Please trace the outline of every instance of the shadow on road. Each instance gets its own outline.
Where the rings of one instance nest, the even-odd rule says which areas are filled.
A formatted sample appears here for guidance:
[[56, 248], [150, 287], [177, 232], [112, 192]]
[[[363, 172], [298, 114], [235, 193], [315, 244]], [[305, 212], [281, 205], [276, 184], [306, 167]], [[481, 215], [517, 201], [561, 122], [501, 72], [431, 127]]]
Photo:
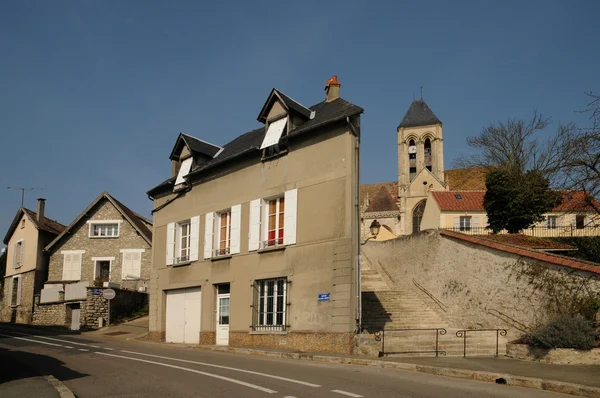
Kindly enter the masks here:
[[65, 366], [63, 362], [53, 357], [45, 355], [37, 354], [16, 350], [10, 350], [0, 346], [0, 384], [11, 381], [23, 379], [38, 376], [52, 375], [58, 379], [64, 381], [84, 377], [89, 375], [74, 371]]

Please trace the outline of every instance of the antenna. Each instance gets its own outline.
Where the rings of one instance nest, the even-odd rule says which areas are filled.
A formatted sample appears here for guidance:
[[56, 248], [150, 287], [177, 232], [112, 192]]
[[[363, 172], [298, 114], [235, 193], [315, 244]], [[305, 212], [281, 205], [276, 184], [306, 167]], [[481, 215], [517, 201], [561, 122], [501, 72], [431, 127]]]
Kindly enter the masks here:
[[421, 100], [423, 100], [423, 86], [420, 86], [421, 96]]
[[14, 187], [8, 186], [7, 189], [16, 190], [20, 190], [22, 194], [21, 207], [23, 207], [24, 201], [24, 195], [25, 191], [40, 190], [44, 190], [41, 188], [32, 188]]

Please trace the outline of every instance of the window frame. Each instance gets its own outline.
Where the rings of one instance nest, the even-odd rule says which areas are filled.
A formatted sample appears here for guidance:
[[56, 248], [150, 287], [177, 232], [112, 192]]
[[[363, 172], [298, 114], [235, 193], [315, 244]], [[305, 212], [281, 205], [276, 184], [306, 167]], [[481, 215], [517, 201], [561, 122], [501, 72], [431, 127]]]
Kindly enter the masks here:
[[[121, 281], [134, 280], [138, 280], [141, 278], [142, 266], [143, 254], [145, 251], [145, 249], [121, 249], [120, 252], [122, 256], [121, 261]], [[138, 267], [136, 271], [137, 275], [125, 275], [125, 263], [127, 255], [135, 256], [131, 259], [132, 264], [132, 268]], [[135, 257], [137, 254], [139, 258], [136, 265]]]
[[[213, 256], [216, 257], [221, 256], [225, 256], [231, 254], [231, 242], [232, 220], [232, 212], [231, 208], [214, 213], [215, 217], [214, 224], [213, 233], [216, 238], [217, 239], [213, 239]], [[227, 225], [223, 226], [222, 223], [222, 216], [226, 216]], [[221, 233], [223, 228], [225, 228], [225, 240], [222, 240]], [[225, 246], [221, 247], [223, 242], [225, 242]]]
[[[263, 226], [261, 229], [260, 249], [278, 248], [285, 245], [285, 211], [286, 209], [285, 194], [272, 197], [263, 200], [261, 208], [261, 218], [263, 222]], [[275, 228], [271, 230], [269, 222], [271, 215], [275, 215]], [[270, 204], [275, 200], [275, 213], [270, 213]], [[273, 240], [268, 236], [273, 230], [275, 232]], [[280, 210], [283, 202], [283, 211]], [[283, 225], [280, 225], [280, 220]]]
[[[62, 268], [62, 274], [61, 276], [63, 281], [81, 281], [82, 270], [83, 262], [83, 254], [85, 254], [85, 250], [64, 250], [66, 251], [61, 251], [61, 255], [63, 256]], [[75, 279], [66, 279], [65, 276], [65, 266], [67, 262], [66, 260], [68, 255], [72, 256], [74, 255], [78, 255], [79, 257], [79, 263], [78, 265], [79, 269], [79, 278]]]
[[546, 225], [548, 229], [557, 229], [558, 227], [558, 216], [554, 215], [549, 215], [548, 217], [547, 215]]
[[472, 227], [472, 216], [458, 216], [460, 217], [459, 222], [460, 222], [459, 226], [459, 230], [462, 231], [471, 231]]
[[[287, 331], [289, 327], [287, 323], [288, 298], [289, 290], [288, 286], [290, 282], [287, 277], [278, 277], [256, 280], [253, 281], [253, 305], [252, 330], [258, 332], [283, 332]], [[269, 293], [269, 282], [273, 282], [273, 288], [271, 296]], [[272, 298], [271, 311], [269, 311], [269, 298]]]
[[[175, 235], [175, 253], [174, 264], [180, 264], [190, 262], [191, 254], [191, 232], [192, 224], [191, 219], [187, 219], [182, 221], [176, 222]], [[182, 243], [184, 236], [187, 238], [187, 254], [185, 257], [183, 254], [183, 250]], [[183, 236], [182, 231], [184, 226], [187, 226], [187, 234]]]
[[[22, 286], [22, 276], [23, 275], [19, 274], [11, 277], [10, 281], [9, 294], [9, 307], [16, 307], [20, 305], [21, 304]], [[15, 280], [17, 280], [17, 284], [16, 303], [13, 303], [14, 283]]]
[[575, 229], [585, 229], [586, 220], [586, 216], [582, 214], [576, 214], [575, 217]]
[[[122, 220], [88, 220], [87, 222], [89, 225], [88, 237], [92, 239], [103, 239], [118, 238], [120, 235]], [[96, 226], [105, 226], [103, 225], [109, 226], [116, 225], [116, 234], [110, 235], [96, 235], [94, 234]], [[114, 226], [112, 229], [114, 233]]]
[[14, 259], [13, 264], [14, 264], [13, 268], [16, 269], [20, 268], [23, 266], [25, 254], [24, 247], [25, 239], [21, 239], [14, 243], [14, 254], [13, 252]]

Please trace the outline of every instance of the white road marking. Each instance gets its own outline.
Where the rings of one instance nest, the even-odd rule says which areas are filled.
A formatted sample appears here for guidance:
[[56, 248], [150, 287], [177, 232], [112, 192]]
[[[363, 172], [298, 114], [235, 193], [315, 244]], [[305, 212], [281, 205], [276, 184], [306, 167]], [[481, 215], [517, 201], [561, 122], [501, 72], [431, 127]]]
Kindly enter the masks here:
[[355, 398], [361, 398], [364, 396], [348, 392], [341, 390], [330, 390], [333, 392], [344, 395], [349, 396]]
[[29, 339], [21, 337], [14, 336], [2, 334], [0, 334], [0, 336], [27, 341], [32, 342], [43, 344], [47, 345], [54, 346], [62, 347], [62, 345], [51, 343], [41, 341], [37, 340]]
[[90, 346], [90, 347], [95, 348], [101, 348], [99, 346], [91, 345]]
[[195, 361], [162, 356], [142, 353], [133, 351], [121, 350], [121, 352], [163, 359], [182, 362], [218, 368], [241, 372], [276, 379], [288, 382], [299, 384], [311, 387], [322, 387], [319, 385], [315, 384], [293, 379], [248, 370], [218, 365]]
[[125, 356], [118, 355], [101, 352], [95, 352], [96, 354], [101, 355], [125, 359], [158, 365], [203, 375], [209, 377], [211, 377], [241, 385], [271, 394], [277, 393], [277, 391], [253, 384], [230, 378], [197, 370], [159, 362]]
[[79, 351], [83, 351], [87, 352], [90, 350], [86, 349], [79, 349]]
[[111, 350], [115, 350], [112, 348], [104, 347], [103, 349], [113, 351]]
[[31, 337], [40, 338], [48, 340], [57, 341], [76, 345], [83, 346], [88, 346], [88, 344], [80, 343], [72, 341], [65, 340], [53, 338], [45, 336], [37, 335], [33, 335], [17, 332], [12, 332], [14, 333], [22, 335]]
[[63, 346], [66, 348], [72, 349], [74, 347], [68, 346]]

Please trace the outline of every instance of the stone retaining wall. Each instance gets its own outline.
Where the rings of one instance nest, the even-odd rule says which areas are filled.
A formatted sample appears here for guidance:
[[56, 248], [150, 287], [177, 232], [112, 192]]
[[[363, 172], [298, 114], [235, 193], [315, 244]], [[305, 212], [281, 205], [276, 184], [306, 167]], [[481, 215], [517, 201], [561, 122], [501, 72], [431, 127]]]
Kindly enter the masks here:
[[[85, 306], [82, 306], [82, 325], [91, 328], [99, 328], [99, 318], [103, 318], [103, 323], [106, 324], [108, 320], [108, 300], [104, 299], [102, 295], [103, 288], [88, 287], [87, 292], [87, 296]], [[114, 289], [116, 293], [115, 297], [111, 302], [111, 321], [127, 316], [142, 309], [148, 302], [148, 294], [129, 290]], [[100, 292], [97, 294], [93, 293]]]
[[600, 348], [593, 349], [588, 351], [571, 349], [548, 349], [536, 347], [531, 347], [524, 344], [513, 344], [509, 343], [507, 346], [507, 356], [514, 359], [527, 360], [554, 364], [571, 365], [600, 365]]

